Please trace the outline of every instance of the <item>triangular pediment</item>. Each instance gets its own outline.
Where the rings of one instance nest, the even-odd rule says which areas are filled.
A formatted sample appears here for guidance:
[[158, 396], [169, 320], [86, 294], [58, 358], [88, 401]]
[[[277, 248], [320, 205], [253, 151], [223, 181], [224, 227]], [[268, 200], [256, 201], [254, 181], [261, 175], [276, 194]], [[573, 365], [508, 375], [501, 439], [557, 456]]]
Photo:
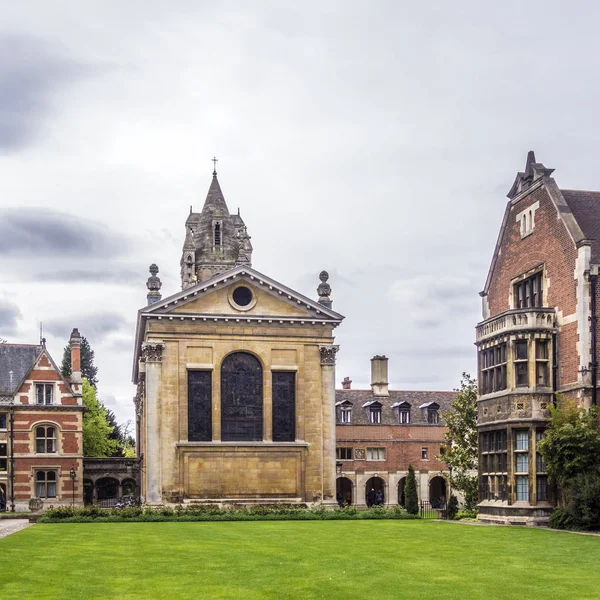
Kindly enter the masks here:
[[339, 323], [343, 316], [247, 266], [239, 266], [232, 269], [149, 306], [141, 311], [144, 315], [153, 316], [165, 315], [172, 316], [226, 317], [244, 319], [274, 318], [287, 320], [300, 319]]

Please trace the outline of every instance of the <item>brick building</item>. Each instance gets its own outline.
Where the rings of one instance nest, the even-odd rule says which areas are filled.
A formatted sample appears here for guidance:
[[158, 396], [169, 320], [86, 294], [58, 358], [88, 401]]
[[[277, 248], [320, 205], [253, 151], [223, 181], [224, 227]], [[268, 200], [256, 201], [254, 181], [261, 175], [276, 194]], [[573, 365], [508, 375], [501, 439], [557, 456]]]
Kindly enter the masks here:
[[482, 520], [533, 524], [546, 522], [552, 508], [552, 498], [543, 461], [535, 445], [543, 437], [555, 391], [573, 398], [586, 407], [596, 402], [597, 331], [596, 306], [598, 265], [600, 260], [600, 192], [561, 190], [551, 176], [553, 171], [535, 160], [534, 152], [529, 152], [524, 172], [519, 172], [508, 195], [508, 202], [482, 297], [483, 321], [476, 326], [476, 344], [478, 351], [479, 391], [478, 407], [480, 500], [479, 513]]
[[434, 505], [447, 498], [448, 493], [446, 480], [441, 474], [447, 467], [436, 458], [443, 452], [445, 428], [441, 417], [442, 413], [450, 409], [452, 402], [456, 396], [455, 392], [437, 391], [389, 390], [388, 377], [388, 359], [384, 356], [375, 356], [371, 361], [371, 389], [363, 390], [351, 389], [351, 381], [347, 376], [342, 383], [344, 388], [336, 390], [336, 445], [337, 489], [346, 503], [362, 506], [366, 504], [368, 491], [372, 489], [382, 492], [384, 503], [389, 505], [404, 504], [404, 487], [409, 463], [415, 468], [419, 500], [430, 501]]
[[82, 504], [83, 474], [82, 414], [80, 359], [80, 336], [75, 328], [71, 336], [73, 373], [69, 380], [64, 379], [44, 344], [38, 345], [0, 344], [0, 489], [8, 510], [26, 511], [32, 498], [40, 498], [45, 506], [52, 505]]

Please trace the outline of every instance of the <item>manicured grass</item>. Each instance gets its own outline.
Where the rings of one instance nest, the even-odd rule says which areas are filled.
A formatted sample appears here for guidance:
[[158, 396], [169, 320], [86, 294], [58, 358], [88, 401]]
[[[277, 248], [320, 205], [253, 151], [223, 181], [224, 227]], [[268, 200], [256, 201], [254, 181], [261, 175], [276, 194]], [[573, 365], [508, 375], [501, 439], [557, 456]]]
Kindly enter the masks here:
[[0, 540], [0, 599], [136, 598], [169, 600], [184, 599], [295, 599], [310, 598], [443, 600], [494, 599], [598, 599], [600, 590], [597, 568], [600, 560], [600, 538], [534, 529], [473, 526], [447, 523], [412, 521], [294, 521], [276, 522], [65, 524], [39, 524]]

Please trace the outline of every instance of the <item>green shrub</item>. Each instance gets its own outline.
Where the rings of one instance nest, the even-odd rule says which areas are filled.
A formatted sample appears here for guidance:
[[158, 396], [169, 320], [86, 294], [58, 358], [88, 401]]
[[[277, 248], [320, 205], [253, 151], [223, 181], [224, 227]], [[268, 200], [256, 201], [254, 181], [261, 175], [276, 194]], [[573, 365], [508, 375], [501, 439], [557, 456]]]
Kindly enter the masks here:
[[455, 495], [451, 495], [447, 505], [447, 519], [451, 520], [455, 520], [457, 516], [458, 512], [458, 500]]
[[419, 507], [416, 483], [416, 477], [413, 465], [409, 465], [408, 470], [405, 487], [405, 503], [406, 509], [409, 514], [416, 515], [419, 513]]
[[573, 529], [573, 521], [572, 517], [570, 513], [566, 507], [557, 507], [552, 513], [549, 520], [549, 527], [556, 529]]
[[273, 520], [365, 520], [388, 519], [417, 519], [399, 507], [389, 507], [377, 506], [368, 511], [359, 511], [353, 506], [331, 509], [320, 506], [310, 508], [293, 505], [261, 505], [246, 507], [228, 507], [220, 508], [214, 505], [195, 505], [183, 506], [179, 505], [173, 509], [168, 506], [129, 507], [121, 509], [100, 509], [94, 506], [81, 509], [66, 508], [49, 509], [40, 517], [39, 522], [44, 523], [109, 522], [154, 522], [177, 521], [250, 521]]

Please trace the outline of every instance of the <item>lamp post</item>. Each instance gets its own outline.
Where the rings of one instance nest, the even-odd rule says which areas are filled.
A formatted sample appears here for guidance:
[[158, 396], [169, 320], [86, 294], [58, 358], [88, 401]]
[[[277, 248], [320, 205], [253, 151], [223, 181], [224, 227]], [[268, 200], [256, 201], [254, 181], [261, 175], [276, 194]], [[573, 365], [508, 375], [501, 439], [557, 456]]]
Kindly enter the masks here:
[[75, 494], [75, 487], [76, 473], [74, 467], [72, 466], [70, 470], [70, 476], [72, 483], [72, 505], [74, 508]]

